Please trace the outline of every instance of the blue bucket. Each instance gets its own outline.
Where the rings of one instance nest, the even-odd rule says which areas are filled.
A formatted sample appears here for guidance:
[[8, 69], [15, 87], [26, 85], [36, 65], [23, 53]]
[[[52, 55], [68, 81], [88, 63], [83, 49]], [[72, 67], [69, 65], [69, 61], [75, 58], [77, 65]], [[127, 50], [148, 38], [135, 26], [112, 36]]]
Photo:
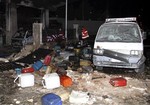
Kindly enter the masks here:
[[60, 96], [57, 95], [53, 93], [47, 93], [49, 94], [44, 94], [46, 95], [42, 96], [41, 101], [42, 101], [42, 105], [62, 105], [62, 102]]

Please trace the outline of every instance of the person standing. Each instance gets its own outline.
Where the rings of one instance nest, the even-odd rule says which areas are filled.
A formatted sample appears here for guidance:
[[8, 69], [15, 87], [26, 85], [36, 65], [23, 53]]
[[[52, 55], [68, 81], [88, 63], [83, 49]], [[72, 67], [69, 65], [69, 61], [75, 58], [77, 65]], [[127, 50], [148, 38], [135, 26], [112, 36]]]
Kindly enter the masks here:
[[85, 39], [89, 37], [88, 30], [84, 27], [82, 27], [82, 39]]

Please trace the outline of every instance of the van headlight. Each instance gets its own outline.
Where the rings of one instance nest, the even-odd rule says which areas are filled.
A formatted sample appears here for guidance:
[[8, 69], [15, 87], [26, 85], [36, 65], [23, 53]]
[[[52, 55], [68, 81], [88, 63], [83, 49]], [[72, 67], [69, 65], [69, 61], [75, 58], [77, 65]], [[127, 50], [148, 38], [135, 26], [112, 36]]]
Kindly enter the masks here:
[[103, 55], [104, 51], [105, 50], [101, 49], [97, 48], [99, 49], [94, 49], [93, 53], [94, 52], [96, 54]]
[[130, 55], [136, 55], [136, 56], [140, 55], [140, 51], [138, 50], [131, 50], [130, 53]]

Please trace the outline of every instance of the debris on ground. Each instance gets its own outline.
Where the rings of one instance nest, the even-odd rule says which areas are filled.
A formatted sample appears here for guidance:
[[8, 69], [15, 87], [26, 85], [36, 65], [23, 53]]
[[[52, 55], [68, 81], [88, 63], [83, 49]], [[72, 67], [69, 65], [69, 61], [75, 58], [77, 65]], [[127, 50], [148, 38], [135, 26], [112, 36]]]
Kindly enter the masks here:
[[[73, 53], [75, 52], [65, 51], [63, 50], [58, 53], [60, 54], [56, 56], [52, 51], [48, 51], [42, 55], [42, 51], [37, 55], [33, 52], [28, 55], [23, 57], [22, 54], [18, 54], [16, 62], [25, 66], [13, 68], [8, 70], [2, 70], [0, 73], [0, 104], [5, 105], [45, 105], [46, 100], [56, 102], [55, 100], [59, 100], [60, 104], [58, 105], [114, 105], [150, 105], [150, 78], [143, 78], [145, 79], [133, 77], [134, 72], [129, 73], [125, 74], [116, 74], [106, 73], [102, 71], [96, 70], [94, 66], [92, 65], [92, 61], [88, 59], [83, 59]], [[32, 60], [35, 54], [37, 59]], [[49, 99], [49, 97], [53, 97], [52, 100]], [[22, 57], [18, 59], [18, 56], [22, 56]], [[28, 65], [24, 65], [29, 61]], [[148, 71], [146, 75], [149, 75]], [[28, 56], [27, 60], [25, 58]], [[18, 69], [20, 72], [18, 73]]]

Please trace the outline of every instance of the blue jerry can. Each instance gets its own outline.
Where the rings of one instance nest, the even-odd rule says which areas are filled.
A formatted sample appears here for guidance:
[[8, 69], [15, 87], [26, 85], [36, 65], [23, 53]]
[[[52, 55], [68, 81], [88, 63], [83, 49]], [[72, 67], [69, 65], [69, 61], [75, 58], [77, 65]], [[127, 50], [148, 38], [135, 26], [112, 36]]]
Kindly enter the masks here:
[[42, 61], [39, 61], [35, 62], [32, 66], [34, 69], [36, 71], [41, 69], [43, 65]]
[[60, 96], [57, 95], [53, 93], [47, 93], [49, 94], [44, 94], [46, 95], [42, 96], [41, 101], [42, 101], [42, 105], [62, 105], [62, 102]]

